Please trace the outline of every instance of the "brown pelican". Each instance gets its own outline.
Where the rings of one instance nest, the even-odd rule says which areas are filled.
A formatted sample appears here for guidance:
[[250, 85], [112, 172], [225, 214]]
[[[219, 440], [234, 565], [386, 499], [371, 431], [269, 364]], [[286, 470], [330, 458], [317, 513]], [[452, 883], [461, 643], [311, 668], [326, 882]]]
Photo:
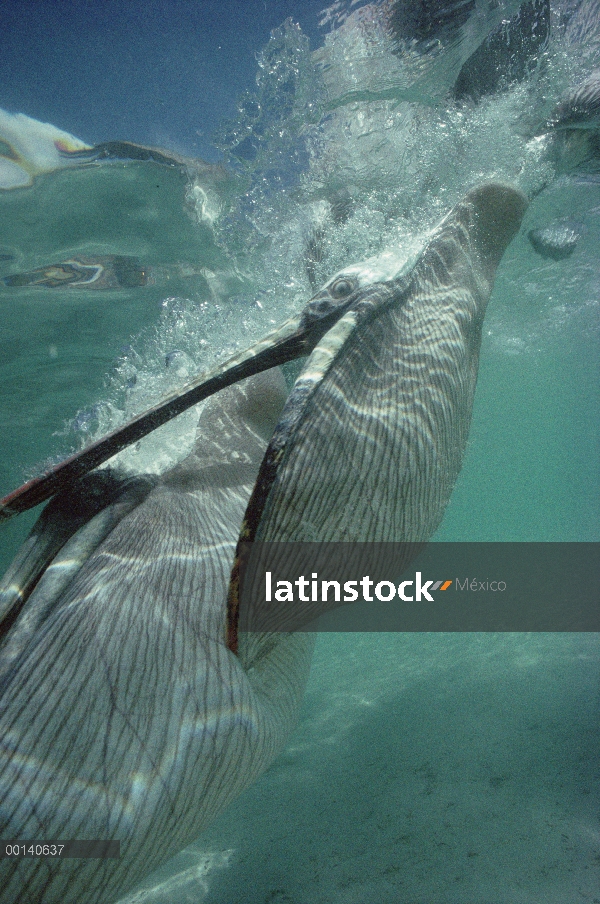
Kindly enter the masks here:
[[[0, 861], [1, 903], [114, 902], [158, 864], [196, 838], [206, 824], [273, 762], [297, 716], [310, 665], [313, 640], [305, 633], [238, 634], [235, 607], [227, 606], [237, 536], [284, 539], [339, 539], [362, 540], [426, 540], [439, 524], [460, 468], [468, 434], [477, 375], [482, 324], [497, 265], [520, 224], [527, 201], [511, 187], [491, 183], [470, 191], [431, 235], [416, 263], [398, 276], [374, 281], [369, 269], [350, 268], [334, 277], [294, 321], [185, 391], [187, 405], [215, 390], [200, 414], [194, 451], [163, 477], [122, 480], [100, 472], [72, 484], [48, 505], [0, 587], [0, 835], [4, 840], [119, 839], [120, 859], [5, 858]], [[73, 463], [3, 501], [5, 516], [52, 494], [136, 436], [151, 429], [161, 411], [173, 416], [174, 397], [89, 454], [79, 472]], [[276, 363], [311, 352], [285, 405], [284, 384]]]

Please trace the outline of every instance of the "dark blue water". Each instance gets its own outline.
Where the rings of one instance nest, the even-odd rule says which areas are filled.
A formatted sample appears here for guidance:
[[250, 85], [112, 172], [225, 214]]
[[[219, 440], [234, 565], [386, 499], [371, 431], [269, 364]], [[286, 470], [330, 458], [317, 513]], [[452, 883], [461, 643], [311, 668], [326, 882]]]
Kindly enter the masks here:
[[126, 3], [115, 0], [99, 4], [71, 0], [58, 4], [45, 0], [22, 4], [10, 0], [2, 5], [0, 24], [0, 106], [55, 124], [91, 142], [120, 138], [178, 149], [213, 159], [217, 155], [210, 139], [223, 116], [235, 114], [235, 98], [252, 84], [256, 73], [255, 55], [266, 42], [271, 31], [292, 14], [315, 43], [319, 39], [318, 14], [324, 5], [318, 0], [297, 3], [292, 0], [250, 0], [241, 4], [232, 0], [132, 0]]

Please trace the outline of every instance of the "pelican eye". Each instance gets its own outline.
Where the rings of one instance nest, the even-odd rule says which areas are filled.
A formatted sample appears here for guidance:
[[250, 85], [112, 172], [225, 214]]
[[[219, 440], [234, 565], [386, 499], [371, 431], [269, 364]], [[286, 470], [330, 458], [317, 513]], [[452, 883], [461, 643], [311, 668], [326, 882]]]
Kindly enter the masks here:
[[351, 295], [355, 288], [355, 282], [346, 277], [341, 277], [334, 282], [328, 289], [330, 296], [335, 299], [341, 299]]

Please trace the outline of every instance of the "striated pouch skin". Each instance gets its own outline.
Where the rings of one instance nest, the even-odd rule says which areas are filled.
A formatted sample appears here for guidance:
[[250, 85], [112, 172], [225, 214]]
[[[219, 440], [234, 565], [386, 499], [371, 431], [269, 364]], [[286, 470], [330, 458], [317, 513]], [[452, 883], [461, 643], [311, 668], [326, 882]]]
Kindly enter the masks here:
[[[523, 195], [503, 185], [488, 184], [469, 192], [434, 232], [413, 268], [394, 279], [374, 285], [361, 285], [361, 277], [346, 271], [346, 282], [353, 283], [354, 300], [339, 321], [319, 342], [292, 390], [270, 444], [249, 505], [241, 535], [243, 541], [260, 541], [267, 545], [290, 539], [314, 544], [330, 541], [412, 544], [405, 567], [439, 526], [461, 467], [469, 431], [477, 379], [483, 320], [496, 269], [506, 246], [517, 231], [527, 204]], [[322, 614], [327, 605], [307, 603], [293, 607], [272, 602], [266, 618], [242, 605], [241, 625], [256, 629], [266, 626], [295, 630]], [[307, 308], [325, 307], [327, 288]], [[339, 288], [344, 273], [329, 285]], [[282, 547], [282, 557], [289, 559], [290, 551]], [[230, 596], [237, 605], [235, 585]]]
[[190, 841], [275, 759], [296, 720], [308, 675], [314, 639], [305, 633], [240, 634], [227, 600], [238, 537], [335, 540], [426, 540], [439, 524], [462, 462], [471, 416], [483, 319], [498, 264], [527, 207], [524, 195], [507, 186], [491, 184], [472, 190], [433, 233], [414, 266], [400, 277], [374, 283], [371, 271], [353, 267], [336, 276], [309, 304], [298, 322], [307, 335], [325, 318], [327, 322], [286, 404], [283, 379], [275, 368], [210, 397], [200, 417], [193, 454], [162, 477], [124, 480], [86, 478], [49, 504], [0, 587], [0, 838], [7, 840], [119, 839], [122, 857], [110, 860], [0, 859], [0, 904], [111, 904]]

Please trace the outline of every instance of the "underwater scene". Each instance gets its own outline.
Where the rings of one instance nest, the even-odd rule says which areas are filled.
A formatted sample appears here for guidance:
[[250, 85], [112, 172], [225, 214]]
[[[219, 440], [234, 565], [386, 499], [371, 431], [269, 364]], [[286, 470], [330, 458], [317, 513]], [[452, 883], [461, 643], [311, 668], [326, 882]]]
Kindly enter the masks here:
[[[600, 4], [597, 0], [339, 0], [331, 6], [286, 2], [275, 26], [259, 2], [243, 45], [265, 30], [238, 79], [223, 87], [211, 71], [193, 90], [212, 99], [214, 121], [196, 148], [169, 135], [167, 99], [146, 114], [160, 125], [144, 133], [141, 112], [105, 118], [114, 135], [1, 98], [0, 151], [0, 570], [0, 769], [0, 837], [12, 850], [0, 858], [0, 904], [70, 902], [149, 904], [600, 904], [599, 548]], [[266, 541], [571, 545], [591, 563], [593, 616], [588, 630], [465, 630], [244, 632], [232, 607], [240, 538]], [[18, 856], [14, 844], [119, 840], [121, 855]], [[245, 27], [233, 7], [198, 1], [208, 41]], [[584, 591], [567, 573], [559, 591], [567, 605]], [[175, 21], [188, 2], [148, 4]], [[73, 11], [46, 3], [47, 27]], [[82, 458], [111, 435], [100, 456]], [[305, 610], [300, 628], [322, 612]]]

